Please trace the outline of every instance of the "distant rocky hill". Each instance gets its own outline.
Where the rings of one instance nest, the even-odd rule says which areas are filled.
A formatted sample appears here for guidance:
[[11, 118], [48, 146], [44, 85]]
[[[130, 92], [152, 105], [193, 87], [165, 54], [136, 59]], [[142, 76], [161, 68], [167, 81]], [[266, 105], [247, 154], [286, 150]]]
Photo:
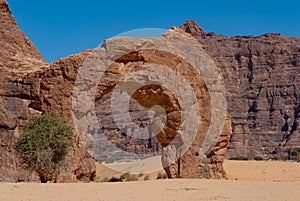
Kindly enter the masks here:
[[300, 147], [300, 38], [290, 37], [283, 36], [279, 34], [267, 34], [256, 37], [251, 36], [235, 37], [222, 36], [214, 33], [207, 33], [203, 30], [193, 21], [187, 21], [181, 28], [195, 37], [216, 60], [224, 76], [225, 81], [228, 105], [228, 110], [232, 118], [232, 128], [233, 134], [230, 141], [226, 155], [227, 158], [241, 156], [251, 159], [255, 157], [261, 157], [265, 159], [284, 159], [289, 158], [289, 150], [294, 147]]

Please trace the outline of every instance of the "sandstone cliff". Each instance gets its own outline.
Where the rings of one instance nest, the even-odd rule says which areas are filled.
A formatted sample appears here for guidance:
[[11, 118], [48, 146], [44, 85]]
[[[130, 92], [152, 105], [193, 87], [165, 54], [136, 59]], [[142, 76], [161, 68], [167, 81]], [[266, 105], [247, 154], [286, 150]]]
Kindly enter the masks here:
[[[56, 83], [50, 78], [60, 79], [54, 74], [49, 75], [49, 71], [53, 73], [56, 70], [58, 74], [63, 70], [48, 65], [35, 47], [25, 35], [17, 26], [15, 20], [10, 11], [8, 5], [5, 0], [0, 0], [0, 75], [1, 79], [0, 86], [0, 181], [7, 181], [11, 182], [24, 181], [37, 181], [39, 179], [35, 173], [26, 169], [24, 163], [15, 152], [15, 143], [22, 125], [41, 113], [49, 111], [57, 111], [58, 103], [48, 104], [47, 97], [44, 92], [48, 88], [57, 88]], [[57, 179], [58, 182], [79, 180], [86, 181], [92, 180], [95, 175], [95, 166], [93, 158], [88, 154], [82, 145], [78, 137], [74, 137], [74, 147], [70, 152], [67, 159], [68, 165], [60, 170], [60, 174]], [[61, 94], [53, 93], [52, 97], [59, 99]], [[64, 115], [65, 119], [71, 119], [71, 116]], [[45, 80], [48, 76], [48, 81], [43, 81]], [[73, 60], [69, 59], [70, 63]]]
[[229, 37], [218, 35], [214, 33], [206, 33], [193, 21], [187, 21], [181, 28], [195, 37], [216, 60], [224, 76], [225, 81], [228, 105], [228, 110], [232, 118], [232, 126], [233, 132], [226, 156], [227, 158], [241, 156], [247, 157], [251, 159], [258, 156], [266, 159], [275, 158], [282, 159], [289, 158], [289, 150], [293, 147], [300, 147], [300, 141], [300, 38], [286, 37], [279, 34], [267, 34], [256, 37], [251, 36], [237, 37]]
[[[225, 119], [225, 126], [217, 145], [207, 153], [202, 153], [200, 149], [211, 121], [210, 100], [206, 86], [201, 77], [197, 77], [185, 61], [167, 52], [172, 49], [165, 51], [140, 51], [121, 56], [108, 70], [104, 80], [100, 82], [96, 95], [96, 112], [98, 116], [98, 121], [103, 124], [101, 129], [111, 143], [124, 150], [136, 154], [142, 153], [159, 154], [161, 149], [167, 147], [176, 138], [173, 148], [163, 150], [163, 156], [162, 163], [164, 164], [169, 177], [200, 178], [222, 178], [226, 177], [222, 164], [227, 144], [231, 133], [229, 116]], [[1, 0], [1, 45], [6, 48], [1, 48], [1, 73], [2, 77], [0, 96], [1, 103], [0, 126], [1, 142], [0, 175], [1, 181], [34, 181], [38, 179], [35, 173], [25, 169], [22, 161], [14, 151], [14, 146], [20, 130], [25, 123], [41, 113], [53, 111], [63, 116], [72, 123], [72, 115], [79, 123], [79, 130], [84, 131], [82, 136], [74, 138], [73, 150], [69, 153], [67, 166], [62, 168], [56, 179], [57, 182], [74, 181], [78, 180], [85, 181], [93, 180], [95, 173], [95, 167], [94, 160], [91, 154], [97, 156], [97, 135], [99, 131], [93, 129], [93, 122], [87, 121], [92, 114], [88, 111], [84, 114], [73, 109], [74, 87], [78, 73], [92, 52], [88, 51], [59, 60], [50, 65], [46, 63], [35, 47], [17, 27], [6, 2]], [[166, 124], [164, 129], [156, 136], [143, 140], [130, 138], [127, 133], [117, 128], [107, 114], [107, 104], [110, 100], [109, 94], [116, 85], [118, 76], [144, 65], [163, 65], [183, 75], [195, 91], [201, 113], [201, 121], [195, 122], [195, 129], [198, 124], [204, 129], [199, 129], [195, 138], [179, 160], [174, 155], [180, 155], [182, 151], [179, 145], [191, 137], [178, 134], [181, 119], [179, 113], [179, 108], [183, 107], [169, 90], [157, 85], [151, 85], [139, 89], [134, 93], [130, 111], [133, 118], [142, 129], [151, 123], [146, 114], [143, 118], [143, 109], [148, 114], [151, 107], [160, 104], [166, 112]], [[165, 38], [144, 40], [134, 39], [128, 40], [118, 39], [105, 43], [100, 51], [111, 51], [111, 47], [119, 46], [124, 49], [128, 49], [130, 45], [135, 44], [140, 47], [165, 42], [165, 47], [185, 32], [177, 30], [166, 34]], [[210, 59], [202, 47], [193, 42], [199, 49], [199, 56]], [[218, 89], [213, 90], [222, 97], [223, 92]], [[182, 41], [176, 45], [184, 45], [184, 41]], [[195, 102], [188, 107], [196, 107]], [[191, 37], [186, 34], [187, 38], [191, 41]], [[187, 114], [190, 109], [185, 110]], [[143, 74], [141, 78], [147, 76]], [[207, 62], [204, 58], [203, 63]]]
[[[193, 38], [178, 28], [168, 30], [161, 38], [150, 39], [119, 38], [107, 40], [95, 53], [90, 64], [102, 64], [102, 59], [113, 60], [105, 72], [105, 76], [100, 80], [95, 97], [85, 98], [82, 103], [79, 98], [78, 106], [96, 101], [95, 111], [99, 124], [97, 129], [95, 125], [88, 125], [93, 115], [93, 107], [83, 107], [74, 113], [84, 134], [89, 133], [84, 139], [89, 139], [92, 135], [95, 140], [95, 157], [102, 160], [112, 160], [148, 157], [157, 154], [162, 154], [162, 163], [170, 179], [171, 178], [227, 178], [222, 166], [225, 152], [231, 133], [230, 117], [226, 115], [226, 107], [221, 84], [223, 75], [219, 75], [221, 80], [215, 80], [209, 74], [204, 78], [205, 73], [211, 71], [213, 75], [220, 74], [213, 60]], [[214, 134], [221, 132], [212, 148], [207, 150], [201, 148], [206, 138], [213, 141]], [[82, 99], [94, 93], [86, 91], [93, 89], [93, 82], [88, 82], [90, 87], [82, 87], [79, 94], [83, 94]], [[192, 92], [196, 96], [195, 100], [186, 105], [179, 101], [183, 99], [189, 101], [191, 97], [187, 94], [188, 86], [192, 86]], [[84, 81], [94, 78], [88, 74], [101, 74], [102, 70], [88, 69], [84, 75]], [[133, 123], [128, 123], [122, 127], [122, 122], [128, 119], [120, 119], [124, 113], [128, 112]], [[152, 123], [157, 121], [166, 123], [156, 134]], [[141, 128], [144, 138], [133, 137]], [[197, 66], [188, 62], [188, 58], [195, 58]], [[194, 137], [186, 130], [197, 129]], [[132, 99], [127, 102], [125, 92], [131, 94]], [[213, 126], [217, 122], [223, 123], [220, 129]], [[153, 119], [149, 115], [149, 109], [155, 113]], [[178, 75], [183, 77], [187, 84], [179, 80]], [[120, 96], [117, 102], [113, 101], [113, 96]], [[201, 73], [195, 69], [203, 67]], [[159, 105], [162, 110], [153, 108]], [[183, 51], [177, 54], [173, 50]], [[198, 120], [196, 112], [201, 115]], [[122, 109], [128, 104], [128, 109]], [[166, 70], [160, 71], [161, 66]], [[197, 50], [197, 55], [193, 53]], [[200, 108], [195, 111], [195, 107]]]
[[[95, 175], [94, 157], [100, 160], [129, 158], [133, 155], [138, 156], [163, 154], [162, 162], [169, 177], [198, 178], [227, 178], [222, 165], [225, 152], [227, 157], [244, 156], [251, 159], [257, 156], [265, 158], [288, 158], [290, 148], [300, 146], [300, 77], [300, 38], [286, 37], [276, 34], [268, 34], [257, 37], [227, 37], [205, 32], [193, 21], [186, 22], [182, 29], [196, 38], [195, 46], [203, 46], [195, 52], [189, 52], [189, 55], [197, 54], [206, 58], [206, 50], [210, 55], [224, 76], [229, 115], [226, 115], [224, 127], [220, 137], [209, 153], [202, 154], [199, 148], [203, 142], [212, 118], [219, 115], [208, 112], [211, 107], [210, 96], [207, 95], [208, 89], [201, 77], [199, 78], [186, 61], [169, 53], [165, 51], [142, 50], [131, 52], [116, 59], [106, 73], [105, 79], [99, 84], [94, 102], [95, 115], [90, 111], [83, 113], [72, 108], [75, 82], [78, 74], [93, 51], [91, 50], [59, 60], [50, 65], [46, 63], [36, 48], [18, 28], [5, 0], [0, 0], [0, 74], [1, 78], [0, 87], [0, 181], [34, 181], [38, 179], [34, 173], [25, 169], [22, 160], [15, 154], [14, 145], [23, 124], [41, 113], [54, 111], [73, 123], [72, 116], [77, 118], [81, 130], [86, 131], [83, 136], [74, 138], [74, 146], [68, 157], [69, 165], [63, 168], [57, 178], [58, 182], [82, 180], [91, 181]], [[134, 132], [134, 127], [119, 128], [112, 116], [112, 92], [118, 85], [118, 79], [130, 71], [152, 64], [165, 66], [186, 78], [195, 91], [201, 114], [200, 128], [188, 151], [177, 160], [176, 155], [180, 155], [180, 145], [185, 139], [176, 137], [180, 130], [179, 123], [182, 119], [178, 114], [181, 107], [174, 94], [163, 87], [152, 84], [137, 89], [132, 95], [133, 99], [129, 102], [129, 109], [133, 122], [143, 129], [152, 123], [153, 118], [148, 116], [150, 110], [155, 112], [154, 117], [166, 122], [166, 126], [155, 136], [151, 135], [152, 131], [146, 132], [148, 139], [136, 139], [130, 136]], [[146, 47], [155, 44], [169, 44], [177, 34], [182, 34], [189, 38], [190, 36], [175, 28], [171, 30], [158, 42], [154, 39], [120, 39], [106, 41], [99, 51], [109, 52], [116, 46], [121, 47], [120, 52], [127, 50], [131, 45], [136, 44], [140, 47]], [[94, 129], [92, 119], [93, 114], [102, 127]], [[125, 156], [110, 147], [116, 147], [130, 154]], [[151, 70], [149, 75], [137, 74], [134, 77], [140, 79], [151, 76]], [[103, 135], [108, 141], [107, 146], [99, 146], [103, 140]], [[176, 143], [172, 146], [167, 146], [175, 139]], [[227, 153], [226, 150], [230, 137], [230, 142]], [[159, 104], [161, 108], [152, 108]], [[223, 93], [217, 90], [221, 97]], [[177, 42], [183, 45], [184, 41]]]

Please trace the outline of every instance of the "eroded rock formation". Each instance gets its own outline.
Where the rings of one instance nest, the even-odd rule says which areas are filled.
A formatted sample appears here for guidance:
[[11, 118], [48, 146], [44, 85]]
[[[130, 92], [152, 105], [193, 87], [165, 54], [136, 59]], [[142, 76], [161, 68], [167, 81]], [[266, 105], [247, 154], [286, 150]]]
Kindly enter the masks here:
[[[133, 38], [115, 38], [107, 40], [102, 47], [91, 52], [79, 74], [73, 96], [75, 102], [74, 117], [87, 147], [96, 146], [95, 157], [107, 157], [112, 160], [121, 159], [125, 160], [131, 157], [143, 158], [152, 154], [162, 148], [162, 163], [170, 179], [171, 178], [227, 178], [222, 165], [226, 148], [231, 134], [230, 118], [226, 113], [226, 107], [222, 79], [218, 69], [211, 57], [204, 51], [203, 47], [190, 36], [179, 29], [175, 28], [169, 30], [160, 38], [139, 39]], [[154, 117], [149, 116], [150, 111], [154, 112]], [[88, 140], [94, 137], [95, 143]], [[96, 100], [95, 115], [93, 111]], [[195, 129], [195, 136], [191, 135]], [[220, 136], [213, 135], [220, 132]], [[206, 147], [202, 147], [206, 140]], [[129, 118], [132, 122], [126, 122]], [[156, 128], [156, 123], [160, 124]], [[159, 128], [162, 123], [163, 127]]]
[[[92, 52], [88, 51], [59, 60], [50, 65], [46, 63], [35, 47], [18, 28], [6, 2], [1, 0], [0, 12], [1, 34], [0, 42], [3, 47], [0, 52], [0, 64], [1, 84], [0, 99], [1, 103], [0, 126], [1, 151], [0, 162], [0, 180], [13, 182], [22, 181], [38, 181], [37, 174], [25, 168], [24, 163], [15, 152], [14, 147], [20, 130], [24, 124], [41, 113], [54, 111], [73, 123], [72, 116], [80, 123], [81, 117], [85, 120], [92, 120], [90, 111], [83, 113], [73, 108], [74, 88], [78, 73]], [[107, 130], [107, 138], [118, 144], [126, 151], [136, 153], [140, 152], [159, 153], [162, 146], [164, 148], [175, 140], [175, 149], [171, 147], [174, 152], [163, 150], [164, 154], [163, 163], [167, 163], [166, 170], [171, 177], [225, 178], [225, 173], [222, 166], [225, 150], [231, 133], [229, 117], [227, 115], [224, 129], [218, 143], [207, 153], [202, 153], [200, 146], [204, 140], [212, 116], [217, 116], [210, 113], [211, 103], [205, 83], [182, 58], [176, 56], [163, 51], [148, 51], [144, 50], [121, 56], [108, 70], [106, 75], [97, 87], [96, 100], [96, 112], [101, 113], [98, 107], [102, 107], [106, 104], [98, 104], [98, 101], [103, 99], [107, 95], [116, 87], [118, 74], [123, 75], [144, 64], [153, 64], [166, 66], [173, 71], [180, 73], [189, 83], [195, 92], [198, 102], [193, 102], [189, 107], [199, 106], [201, 121], [195, 122], [195, 126], [199, 123], [202, 129], [197, 130], [195, 140], [191, 140], [192, 143], [180, 160], [175, 159], [171, 156], [181, 154], [180, 144], [191, 137], [179, 134], [181, 118], [179, 114], [183, 107], [167, 88], [153, 84], [138, 88], [132, 95], [133, 99], [130, 105], [133, 117], [142, 128], [151, 123], [151, 118], [147, 117], [140, 119], [141, 115], [137, 115], [142, 110], [148, 114], [150, 109], [154, 114], [155, 121], [167, 121], [164, 128], [157, 127], [157, 137], [145, 140], [133, 140], [113, 127], [113, 122], [104, 118], [98, 119], [105, 122], [101, 130]], [[90, 181], [95, 177], [95, 162], [93, 156], [95, 147], [97, 130], [93, 130], [93, 120], [86, 124], [79, 124], [79, 131], [86, 129], [86, 133], [73, 139], [74, 145], [67, 158], [67, 163], [60, 171], [55, 180], [61, 182]], [[193, 40], [190, 36], [179, 30], [173, 30], [162, 39], [158, 40], [130, 39], [134, 41], [120, 39], [112, 40], [111, 47], [122, 44], [125, 49], [132, 45], [152, 47], [153, 43], [160, 44], [163, 40], [167, 46], [171, 39], [176, 41], [176, 36], [185, 35], [189, 40]], [[104, 51], [110, 51], [108, 43], [105, 44]], [[214, 89], [222, 97], [221, 89]], [[206, 55], [205, 51], [201, 48], [200, 55]], [[145, 74], [141, 74], [136, 77], [144, 78]], [[205, 58], [202, 62], [206, 62]]]
[[[111, 52], [114, 46], [122, 47], [121, 51], [114, 53], [123, 55], [114, 59], [112, 64], [105, 73], [104, 77], [95, 88], [93, 103], [95, 107], [83, 112], [72, 108], [74, 95], [74, 87], [78, 74], [94, 51], [90, 50], [59, 60], [50, 65], [46, 63], [36, 48], [18, 28], [5, 0], [0, 0], [0, 77], [0, 181], [38, 181], [37, 174], [26, 169], [22, 161], [15, 152], [14, 147], [22, 125], [43, 112], [55, 111], [72, 123], [74, 115], [80, 131], [85, 131], [83, 136], [74, 137], [74, 145], [68, 156], [69, 163], [60, 172], [56, 179], [59, 182], [91, 181], [95, 175], [95, 162], [93, 157], [103, 160], [118, 157], [132, 157], [114, 151], [113, 146], [133, 155], [153, 155], [162, 154], [162, 162], [170, 178], [227, 178], [222, 166], [225, 152], [227, 157], [244, 156], [251, 159], [257, 156], [265, 158], [288, 158], [290, 148], [300, 146], [300, 77], [300, 38], [286, 37], [276, 34], [268, 34], [257, 37], [227, 37], [205, 32], [193, 21], [186, 22], [182, 29], [194, 36], [197, 40], [175, 28], [169, 31], [161, 39], [116, 39], [105, 42], [99, 51]], [[179, 35], [183, 35], [200, 47], [197, 51], [187, 50], [190, 55], [196, 54], [202, 56], [208, 52], [223, 75], [225, 84], [229, 115], [224, 116], [225, 123], [220, 136], [210, 151], [200, 149], [203, 144], [211, 122], [219, 114], [211, 112], [212, 106], [211, 98], [208, 94], [208, 88], [202, 77], [195, 73], [185, 58], [170, 53], [171, 49], [160, 51], [151, 48], [165, 43], [164, 48]], [[200, 121], [191, 126], [199, 128], [195, 137], [188, 149], [181, 155], [181, 146], [187, 138], [180, 130], [180, 125], [184, 119], [179, 114], [182, 108], [174, 93], [161, 85], [152, 83], [136, 88], [133, 92], [126, 85], [122, 86], [118, 80], [130, 72], [141, 68], [145, 65], [164, 66], [185, 78], [194, 91], [200, 111]], [[134, 124], [142, 128], [150, 128], [145, 134], [149, 138], [137, 139], [131, 136], [136, 128], [132, 126], [121, 128], [112, 115], [112, 111], [118, 113], [122, 107], [112, 107], [114, 89], [122, 89], [128, 92], [132, 97], [129, 103], [129, 114]], [[142, 80], [152, 77], [152, 70], [146, 72], [137, 73], [125, 78]], [[134, 44], [138, 47], [150, 47], [124, 54]], [[223, 95], [220, 89], [213, 89], [220, 96], [219, 101]], [[97, 146], [106, 138], [107, 146]], [[97, 121], [102, 126], [95, 128], [93, 121]], [[150, 127], [153, 122], [165, 126]], [[184, 45], [185, 41], [177, 39], [178, 45]], [[88, 80], [91, 87], [96, 80]], [[151, 134], [153, 130], [157, 131], [156, 136]], [[225, 151], [230, 138], [229, 149]], [[91, 105], [84, 104], [86, 109]], [[83, 92], [89, 90], [82, 87]], [[194, 102], [190, 106], [198, 105]]]
[[[72, 92], [72, 88], [68, 88], [67, 85], [72, 85], [72, 75], [68, 74], [64, 74], [64, 78], [59, 76], [69, 71], [69, 63], [72, 63], [72, 57], [59, 62], [64, 63], [64, 67], [59, 66], [57, 62], [51, 66], [47, 64], [35, 47], [17, 26], [15, 20], [10, 11], [6, 1], [0, 0], [0, 43], [1, 47], [0, 56], [0, 78], [1, 76], [0, 88], [0, 181], [7, 181], [11, 182], [24, 181], [38, 181], [39, 179], [35, 173], [27, 169], [23, 161], [16, 153], [14, 148], [20, 130], [25, 123], [44, 112], [50, 111], [54, 111], [61, 114], [67, 119], [71, 121], [71, 115], [63, 110], [59, 106], [68, 104], [67, 99], [70, 95], [66, 94], [60, 95], [66, 91]], [[74, 145], [67, 158], [68, 164], [60, 170], [60, 174], [56, 178], [58, 182], [74, 182], [78, 180], [85, 181], [91, 181], [95, 175], [95, 165], [94, 160], [86, 151], [78, 137], [74, 137]], [[78, 55], [72, 66], [74, 68], [79, 67], [80, 55]], [[51, 96], [56, 102], [47, 101], [49, 92], [53, 94]], [[65, 91], [61, 92], [60, 86], [64, 86]], [[61, 77], [64, 83], [59, 83]], [[50, 90], [55, 88], [55, 92]]]
[[279, 34], [267, 34], [256, 37], [249, 36], [239, 37], [229, 37], [217, 35], [214, 33], [206, 33], [193, 21], [187, 21], [181, 28], [195, 37], [216, 60], [224, 76], [225, 82], [228, 105], [228, 110], [232, 118], [232, 126], [233, 132], [226, 156], [227, 158], [241, 156], [251, 159], [255, 157], [261, 157], [267, 159], [274, 158], [282, 159], [289, 158], [289, 149], [300, 146], [300, 80], [300, 38], [286, 37]]

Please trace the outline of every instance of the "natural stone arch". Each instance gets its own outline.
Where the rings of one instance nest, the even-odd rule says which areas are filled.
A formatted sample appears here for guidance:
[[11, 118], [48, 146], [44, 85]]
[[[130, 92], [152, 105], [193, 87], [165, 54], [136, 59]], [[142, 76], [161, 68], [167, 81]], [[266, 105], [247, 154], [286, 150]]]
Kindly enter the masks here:
[[[207, 133], [211, 134], [210, 126], [214, 123], [213, 118], [216, 119], [216, 109], [213, 116], [211, 113], [211, 102], [216, 107], [216, 97], [213, 103], [210, 99], [210, 94], [214, 93], [222, 99], [217, 101], [224, 101], [224, 91], [216, 85], [218, 87], [213, 87], [212, 81], [206, 73], [206, 80], [204, 81], [198, 71], [195, 71], [191, 65], [181, 58], [165, 51], [155, 49], [145, 48], [161, 41], [153, 39], [116, 39], [103, 44], [99, 54], [95, 56], [99, 58], [106, 57], [110, 54], [116, 54], [107, 58], [110, 64], [106, 70], [94, 71], [95, 74], [99, 73], [102, 75], [100, 80], [90, 81], [91, 85], [96, 84], [93, 90], [85, 96], [94, 96], [95, 101], [99, 100], [105, 95], [113, 91], [118, 84], [118, 80], [125, 74], [136, 69], [148, 64], [162, 65], [183, 76], [189, 85], [193, 87], [199, 108], [200, 121], [197, 133], [191, 145], [183, 154], [179, 147], [169, 147], [163, 148], [163, 157], [162, 161], [167, 170], [169, 178], [178, 177], [194, 177], [219, 178], [225, 176], [222, 166], [222, 153], [220, 158], [213, 158], [215, 169], [213, 172], [214, 175], [210, 175], [210, 167], [208, 167], [211, 162], [209, 158], [216, 155], [209, 148], [215, 145], [214, 141], [218, 141], [218, 139], [209, 139], [207, 143]], [[92, 115], [78, 110], [74, 113], [78, 120], [82, 123], [92, 119]], [[144, 48], [137, 51], [126, 52], [130, 47], [133, 40], [137, 46], [144, 46]], [[119, 52], [114, 52], [111, 48], [118, 42], [124, 42], [120, 45], [126, 49]], [[202, 48], [199, 56], [205, 59], [199, 63], [203, 65], [207, 64], [211, 61], [205, 61], [208, 57]], [[222, 142], [228, 142], [230, 134], [228, 128], [225, 133], [220, 134], [223, 136]], [[184, 154], [179, 161], [173, 159], [174, 153], [170, 153], [172, 150], [176, 152], [175, 155]], [[140, 92], [136, 92], [135, 97], [138, 102], [143, 102], [139, 97]], [[206, 151], [201, 150], [201, 145], [206, 139]], [[169, 144], [163, 142], [165, 138], [160, 138], [160, 141], [164, 146]], [[207, 90], [207, 81], [212, 91]], [[151, 90], [156, 85], [149, 85]], [[172, 137], [178, 135], [176, 133], [171, 134]], [[84, 73], [91, 74], [93, 70]], [[217, 134], [222, 131], [214, 130]], [[93, 65], [99, 65], [96, 61]], [[224, 150], [224, 144], [220, 149]], [[117, 58], [115, 55], [122, 55]], [[203, 50], [203, 55], [200, 54]], [[147, 102], [142, 103], [147, 105]], [[213, 72], [218, 69], [214, 69]], [[190, 136], [185, 136], [185, 138]]]

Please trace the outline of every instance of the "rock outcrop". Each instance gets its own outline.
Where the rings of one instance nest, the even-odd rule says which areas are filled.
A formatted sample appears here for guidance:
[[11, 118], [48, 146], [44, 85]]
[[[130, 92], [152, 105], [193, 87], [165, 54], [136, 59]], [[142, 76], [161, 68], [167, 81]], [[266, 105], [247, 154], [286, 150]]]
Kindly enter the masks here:
[[261, 157], [265, 159], [284, 159], [289, 158], [289, 150], [294, 147], [300, 147], [300, 109], [300, 39], [298, 38], [281, 36], [280, 34], [267, 34], [256, 37], [249, 36], [239, 37], [229, 37], [217, 35], [214, 33], [206, 33], [193, 21], [187, 21], [181, 28], [195, 37], [215, 59], [219, 65], [224, 76], [228, 105], [228, 111], [232, 118], [232, 124], [233, 134], [230, 141], [226, 155], [227, 158], [241, 156], [251, 159], [255, 157]]
[[[0, 43], [1, 47], [0, 54], [0, 130], [0, 181], [16, 182], [21, 181], [38, 181], [39, 179], [35, 173], [27, 169], [24, 163], [15, 151], [15, 144], [20, 130], [25, 123], [44, 112], [54, 111], [62, 115], [67, 119], [71, 121], [71, 115], [65, 114], [64, 110], [62, 110], [56, 105], [65, 104], [63, 100], [67, 99], [68, 94], [53, 93], [50, 89], [60, 90], [58, 83], [60, 77], [58, 75], [68, 71], [68, 64], [71, 63], [75, 69], [77, 64], [81, 60], [77, 58], [76, 62], [72, 64], [72, 57], [70, 57], [63, 67], [57, 68], [55, 63], [51, 66], [47, 64], [38, 51], [22, 31], [18, 29], [15, 20], [10, 11], [6, 1], [0, 0]], [[74, 145], [67, 158], [68, 165], [62, 168], [57, 178], [57, 181], [74, 182], [78, 180], [85, 181], [91, 181], [95, 175], [95, 165], [94, 160], [86, 151], [78, 137], [74, 137]], [[47, 102], [47, 93], [52, 93], [51, 97], [57, 102]], [[72, 88], [67, 88], [68, 83], [64, 83], [65, 90], [72, 91]], [[72, 75], [68, 75], [65, 80], [72, 82], [72, 80], [68, 78]]]
[[34, 71], [40, 68], [47, 63], [45, 61], [43, 58], [35, 47], [20, 29], [17, 27], [16, 22], [9, 9], [7, 2], [4, 0], [0, 0], [0, 32], [1, 36], [0, 41], [1, 48], [0, 55], [0, 67], [9, 69], [18, 72], [18, 71], [23, 72], [28, 70], [30, 71]]
[[[162, 39], [116, 39], [106, 42], [100, 50], [106, 52], [113, 51], [115, 46], [122, 46], [122, 50], [118, 54], [132, 46], [149, 48], [120, 56], [108, 69], [103, 79], [99, 83], [92, 105], [96, 106], [95, 113], [99, 116], [98, 121], [104, 125], [98, 129], [102, 130], [112, 145], [135, 154], [143, 153], [160, 154], [161, 148], [164, 156], [162, 160], [169, 177], [200, 178], [226, 178], [222, 165], [225, 150], [231, 134], [229, 116], [217, 105], [224, 106], [223, 93], [222, 88], [208, 86], [200, 75], [192, 69], [184, 59], [167, 51], [149, 50], [152, 46], [165, 44], [164, 48], [169, 46], [171, 41], [176, 41], [176, 44], [184, 46], [184, 41], [177, 43], [181, 36], [189, 42], [191, 41], [199, 50], [198, 56], [202, 57], [201, 62], [208, 63], [214, 67], [212, 75], [219, 74], [219, 71], [200, 45], [190, 36], [179, 29], [175, 29], [168, 32]], [[95, 145], [102, 139], [97, 139], [100, 130], [95, 130], [92, 109], [82, 113], [76, 106], [76, 91], [78, 74], [94, 51], [87, 51], [61, 59], [49, 65], [45, 61], [34, 46], [23, 33], [19, 30], [5, 0], [0, 0], [0, 37], [1, 48], [0, 55], [0, 73], [1, 77], [0, 88], [0, 141], [0, 181], [16, 182], [21, 181], [39, 181], [35, 172], [26, 169], [25, 164], [15, 151], [15, 144], [23, 125], [36, 116], [46, 112], [55, 112], [62, 116], [75, 126], [81, 135], [74, 137], [73, 149], [69, 153], [65, 165], [54, 179], [57, 182], [92, 181], [95, 176]], [[148, 139], [133, 139], [126, 135], [133, 129], [121, 130], [107, 117], [110, 109], [104, 108], [111, 104], [104, 104], [114, 99], [108, 95], [116, 86], [121, 87], [118, 78], [144, 65], [162, 65], [184, 77], [191, 88], [175, 88], [182, 91], [192, 90], [197, 100], [184, 105], [179, 100], [169, 89], [154, 83], [138, 88], [131, 94], [133, 98], [130, 104], [130, 111], [134, 121], [141, 128], [147, 127], [155, 121], [159, 126], [150, 128], [156, 130], [157, 134]], [[214, 124], [217, 111], [223, 111], [224, 115], [220, 115], [220, 121], [224, 121], [224, 130], [209, 129], [210, 124]], [[150, 70], [149, 72], [135, 75], [138, 79], [150, 78], [155, 70]], [[211, 132], [211, 137], [216, 133], [222, 136], [213, 144], [211, 138], [205, 139], [207, 132]], [[94, 83], [84, 75], [83, 79], [88, 82], [87, 88], [78, 88], [85, 92], [90, 90]], [[186, 130], [196, 128], [195, 139], [181, 128], [181, 122]], [[186, 120], [186, 116], [199, 113], [200, 121]], [[181, 145], [190, 140], [189, 146], [183, 151]], [[206, 139], [207, 149], [200, 150], [201, 145]], [[86, 108], [90, 106], [86, 101], [80, 105]], [[213, 98], [208, 92], [212, 93], [221, 99]], [[165, 75], [172, 76], [176, 75], [170, 74], [164, 71]], [[190, 100], [189, 96], [180, 100]], [[220, 80], [214, 80], [214, 82], [221, 84]], [[159, 125], [165, 122], [165, 126], [161, 127]], [[87, 70], [88, 75], [94, 72]], [[145, 115], [150, 112], [153, 116]], [[104, 100], [104, 103], [98, 102]], [[166, 148], [171, 144], [170, 148]]]
[[[188, 34], [177, 28], [173, 28], [166, 32], [162, 37], [142, 39], [132, 38], [115, 38], [105, 41], [101, 48], [92, 51], [90, 56], [86, 60], [78, 75], [73, 93], [74, 118], [81, 133], [87, 147], [95, 147], [95, 157], [102, 160], [111, 160], [141, 158], [155, 154], [162, 153], [162, 164], [170, 178], [227, 178], [222, 166], [225, 152], [231, 133], [230, 117], [225, 113], [227, 112], [222, 77], [216, 64], [199, 43]], [[92, 137], [96, 141], [89, 141]]]
[[[258, 156], [266, 159], [275, 158], [289, 158], [289, 151], [294, 147], [300, 147], [300, 55], [300, 38], [286, 37], [276, 34], [267, 34], [257, 37], [227, 37], [205, 32], [194, 21], [187, 21], [182, 28], [186, 32], [190, 33], [193, 37], [179, 29], [173, 28], [157, 39], [145, 39], [117, 38], [106, 41], [97, 51], [91, 50], [59, 60], [51, 64], [47, 64], [36, 48], [18, 28], [5, 0], [0, 0], [0, 145], [0, 181], [38, 181], [37, 175], [24, 167], [24, 163], [15, 152], [14, 146], [23, 124], [42, 113], [53, 111], [64, 117], [75, 126], [80, 135], [73, 138], [74, 145], [67, 158], [68, 164], [61, 169], [56, 178], [56, 182], [92, 181], [95, 176], [95, 158], [103, 161], [113, 159], [129, 159], [162, 154], [162, 164], [170, 178], [227, 178], [222, 165], [225, 153], [227, 158], [241, 156], [251, 159]], [[90, 59], [105, 58], [112, 63], [102, 71], [88, 68], [83, 74], [82, 81], [88, 85], [81, 86], [78, 77]], [[207, 69], [200, 72], [195, 71], [195, 67], [203, 67], [214, 66], [212, 75], [220, 75], [220, 79], [213, 79], [206, 74], [212, 69]], [[128, 105], [127, 111], [132, 121], [125, 127], [122, 114], [124, 105]], [[192, 41], [191, 46], [178, 54], [173, 52], [176, 48], [169, 46], [173, 43], [182, 48]], [[228, 114], [223, 112], [225, 102], [224, 97], [225, 91], [220, 87], [224, 77]], [[190, 57], [201, 57], [194, 66], [186, 59]], [[158, 72], [168, 77], [165, 83], [153, 72]], [[197, 131], [193, 138], [188, 134], [194, 127]], [[191, 89], [193, 96], [180, 97]], [[140, 85], [139, 81], [144, 79], [154, 81]], [[103, 73], [104, 77], [96, 81], [94, 76]], [[136, 138], [135, 131], [142, 134], [143, 138]], [[160, 66], [164, 66], [167, 70], [160, 72]], [[224, 122], [211, 129], [216, 122]], [[174, 86], [168, 85], [168, 80], [172, 80]], [[172, 91], [164, 85], [177, 88]], [[196, 118], [192, 120], [186, 118], [190, 115]], [[106, 58], [111, 53], [114, 58]], [[178, 75], [185, 78], [181, 80]]]

